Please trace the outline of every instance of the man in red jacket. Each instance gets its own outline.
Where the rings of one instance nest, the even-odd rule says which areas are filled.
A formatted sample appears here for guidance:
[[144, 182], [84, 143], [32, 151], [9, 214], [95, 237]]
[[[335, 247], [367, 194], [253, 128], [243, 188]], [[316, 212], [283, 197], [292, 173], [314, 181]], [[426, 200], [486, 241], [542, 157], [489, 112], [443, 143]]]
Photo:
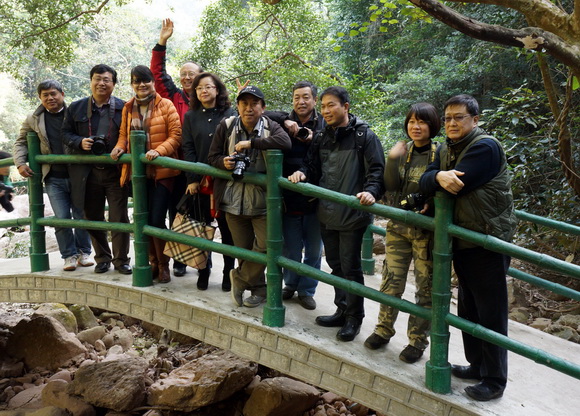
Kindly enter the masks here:
[[178, 88], [173, 81], [172, 77], [166, 72], [166, 45], [167, 41], [173, 34], [174, 25], [171, 19], [164, 19], [160, 33], [159, 43], [153, 47], [150, 68], [154, 75], [155, 79], [155, 89], [162, 97], [170, 99], [174, 104], [180, 116], [180, 119], [183, 125], [183, 118], [189, 107], [189, 97], [193, 93], [192, 88], [193, 80], [195, 76], [202, 72], [202, 68], [197, 64], [193, 62], [188, 62], [184, 63], [180, 70], [180, 81], [182, 89]]

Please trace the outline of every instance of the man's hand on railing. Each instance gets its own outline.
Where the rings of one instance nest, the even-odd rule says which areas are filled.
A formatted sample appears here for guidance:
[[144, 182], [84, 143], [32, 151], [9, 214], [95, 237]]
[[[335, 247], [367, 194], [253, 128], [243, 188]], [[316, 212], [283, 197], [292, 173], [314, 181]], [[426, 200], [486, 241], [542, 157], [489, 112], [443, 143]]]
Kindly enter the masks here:
[[121, 155], [125, 153], [123, 149], [115, 147], [116, 148], [113, 148], [110, 154], [111, 158], [116, 161], [118, 160]]
[[357, 193], [356, 196], [360, 201], [361, 205], [371, 205], [375, 203], [375, 199], [373, 195], [369, 192], [363, 191], [364, 192]]
[[27, 165], [22, 165], [18, 167], [18, 171], [21, 176], [26, 177], [32, 177], [34, 174], [33, 170]]
[[292, 174], [293, 175], [288, 176], [288, 180], [292, 182], [293, 183], [297, 183], [302, 182], [307, 180], [306, 176], [303, 172], [299, 171], [297, 171]]
[[193, 182], [188, 185], [186, 189], [186, 194], [193, 195], [198, 193], [200, 184], [199, 182]]

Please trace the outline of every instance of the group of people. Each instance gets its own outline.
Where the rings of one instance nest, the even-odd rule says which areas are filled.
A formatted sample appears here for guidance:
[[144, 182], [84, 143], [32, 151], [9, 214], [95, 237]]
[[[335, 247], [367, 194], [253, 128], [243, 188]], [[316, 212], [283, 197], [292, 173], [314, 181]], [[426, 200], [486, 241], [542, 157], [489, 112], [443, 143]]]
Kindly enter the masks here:
[[[131, 70], [131, 85], [136, 95], [126, 102], [112, 95], [118, 79], [115, 69], [101, 63], [90, 70], [90, 96], [66, 105], [62, 84], [52, 79], [38, 84], [39, 106], [24, 122], [14, 148], [14, 161], [21, 175], [30, 178], [26, 133], [33, 130], [39, 135], [42, 154], [74, 154], [109, 153], [114, 160], [131, 151], [129, 137], [132, 129], [146, 132], [146, 156], [149, 161], [161, 156], [208, 164], [227, 171], [267, 172], [265, 150], [278, 148], [284, 152], [283, 175], [294, 183], [305, 182], [358, 198], [361, 205], [372, 205], [387, 193], [389, 204], [432, 216], [434, 192], [443, 191], [456, 198], [454, 222], [463, 227], [510, 241], [515, 229], [511, 188], [504, 151], [499, 142], [478, 127], [479, 109], [477, 101], [469, 95], [457, 95], [446, 102], [442, 119], [433, 105], [421, 102], [410, 107], [403, 126], [407, 139], [394, 145], [386, 157], [379, 139], [364, 121], [351, 114], [349, 93], [340, 86], [329, 87], [319, 94], [316, 86], [306, 80], [295, 83], [292, 93], [292, 112], [267, 111], [264, 93], [254, 85], [239, 86], [235, 112], [224, 84], [215, 73], [204, 72], [197, 63], [187, 62], [180, 68], [180, 89], [166, 71], [166, 45], [173, 32], [173, 22], [165, 19], [158, 43], [153, 49], [150, 67], [139, 65]], [[200, 192], [205, 178], [198, 174], [147, 164], [147, 180], [149, 224], [165, 229], [167, 214], [172, 222], [178, 202], [185, 194], [197, 199], [199, 221], [210, 222], [217, 219], [223, 243], [266, 253], [266, 196], [264, 187], [235, 179], [214, 178], [212, 196]], [[374, 218], [369, 212], [285, 190], [283, 220], [284, 256], [320, 269], [323, 245], [332, 274], [364, 285], [360, 254], [363, 234]], [[127, 207], [132, 169], [129, 164], [44, 164], [41, 171], [46, 190], [56, 217], [105, 221], [105, 202], [109, 203], [108, 221], [129, 223]], [[458, 239], [453, 242], [454, 265], [459, 281], [459, 316], [507, 335], [507, 299], [506, 278], [510, 258]], [[411, 259], [414, 263], [417, 305], [431, 308], [432, 258], [432, 232], [390, 220], [387, 229], [387, 246], [380, 291], [399, 298], [403, 295]], [[112, 265], [121, 274], [131, 274], [128, 233], [112, 232], [112, 251], [107, 240], [107, 231], [57, 228], [55, 233], [66, 271], [95, 264], [95, 273], [106, 273]], [[476, 401], [501, 398], [507, 381], [507, 350], [463, 333], [466, 356], [470, 366], [452, 366], [454, 376], [481, 381], [465, 390]], [[236, 306], [256, 307], [266, 301], [265, 265], [225, 256], [221, 288], [230, 292]], [[315, 317], [317, 325], [339, 328], [336, 336], [339, 341], [352, 341], [359, 334], [364, 315], [364, 298], [335, 287], [335, 314]], [[296, 297], [301, 306], [310, 310], [317, 308], [314, 296], [318, 280], [284, 269], [283, 300]], [[411, 364], [420, 359], [428, 344], [430, 321], [410, 315], [407, 332], [409, 343], [398, 357]], [[382, 304], [375, 329], [363, 344], [371, 350], [381, 349], [395, 334], [394, 324], [399, 310]], [[170, 281], [169, 259], [164, 253], [165, 241], [150, 237], [149, 258], [154, 278], [161, 283]], [[197, 288], [207, 290], [212, 264], [210, 259], [205, 269], [199, 270]], [[174, 261], [173, 275], [185, 275], [185, 265]], [[446, 139], [440, 146], [434, 140], [444, 123]], [[94, 262], [90, 259], [92, 242]]]

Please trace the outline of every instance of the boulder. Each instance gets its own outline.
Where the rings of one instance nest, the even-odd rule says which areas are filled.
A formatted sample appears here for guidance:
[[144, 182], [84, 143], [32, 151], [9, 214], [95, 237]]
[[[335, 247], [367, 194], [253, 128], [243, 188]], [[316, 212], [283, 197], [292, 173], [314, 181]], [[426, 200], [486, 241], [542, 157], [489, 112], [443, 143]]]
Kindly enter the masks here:
[[8, 409], [39, 409], [43, 407], [41, 397], [42, 391], [45, 385], [41, 385], [39, 386], [35, 386], [24, 390], [20, 392], [10, 399], [8, 403]]
[[559, 317], [555, 324], [566, 326], [576, 329], [576, 331], [580, 331], [580, 315], [574, 315], [566, 314], [568, 315], [563, 315]]
[[575, 329], [568, 326], [553, 324], [543, 330], [548, 333], [563, 339], [577, 343], [580, 343], [580, 335]]
[[62, 409], [66, 409], [73, 416], [96, 416], [96, 411], [92, 406], [78, 397], [68, 394], [67, 389], [68, 383], [63, 380], [58, 379], [48, 382], [42, 392], [42, 401], [45, 406], [54, 406]]
[[13, 362], [9, 361], [2, 361], [0, 364], [0, 378], [10, 377], [12, 378], [21, 376], [24, 372], [24, 362], [20, 361]]
[[123, 357], [115, 360], [92, 363], [80, 367], [75, 374], [75, 379], [68, 385], [67, 394], [82, 396], [84, 400], [94, 406], [107, 408], [120, 412], [129, 411], [141, 405], [145, 398], [145, 387], [144, 380], [148, 362], [140, 358], [127, 358]]
[[44, 407], [40, 409], [34, 411], [18, 410], [12, 410], [0, 411], [0, 416], [69, 416], [66, 410], [51, 406], [47, 407]]
[[71, 372], [68, 370], [62, 370], [52, 375], [48, 380], [48, 381], [59, 380], [63, 380], [68, 383], [72, 381]]
[[244, 416], [302, 416], [304, 412], [316, 405], [320, 395], [319, 391], [314, 387], [302, 382], [285, 377], [276, 377], [263, 380], [259, 385], [255, 387], [243, 410]]
[[95, 346], [96, 341], [101, 339], [107, 335], [105, 327], [101, 326], [97, 326], [92, 328], [86, 329], [82, 331], [77, 334], [77, 338], [82, 342], [86, 342], [91, 345]]
[[538, 329], [543, 331], [544, 330], [552, 323], [550, 319], [546, 318], [537, 318], [529, 325], [533, 328]]
[[176, 411], [191, 412], [196, 409], [224, 400], [245, 387], [252, 381], [257, 372], [257, 364], [242, 359], [227, 351], [216, 351], [196, 359], [171, 372], [166, 378], [156, 381], [149, 389], [148, 404], [153, 406], [170, 407]]
[[54, 318], [61, 323], [68, 332], [78, 333], [77, 321], [75, 316], [64, 304], [58, 303], [45, 303], [40, 305], [38, 309], [35, 312], [32, 317], [39, 316], [49, 316]]
[[74, 315], [76, 319], [78, 328], [80, 330], [82, 330], [95, 327], [99, 325], [95, 316], [92, 310], [86, 305], [81, 305], [75, 304], [68, 307], [68, 308]]
[[26, 366], [31, 369], [38, 367], [42, 367], [53, 371], [64, 365], [67, 361], [81, 354], [85, 354], [87, 350], [76, 337], [75, 335], [69, 332], [55, 319], [49, 316], [37, 316], [28, 321], [22, 321], [13, 328], [13, 335], [7, 340], [6, 351], [11, 356], [23, 360]]

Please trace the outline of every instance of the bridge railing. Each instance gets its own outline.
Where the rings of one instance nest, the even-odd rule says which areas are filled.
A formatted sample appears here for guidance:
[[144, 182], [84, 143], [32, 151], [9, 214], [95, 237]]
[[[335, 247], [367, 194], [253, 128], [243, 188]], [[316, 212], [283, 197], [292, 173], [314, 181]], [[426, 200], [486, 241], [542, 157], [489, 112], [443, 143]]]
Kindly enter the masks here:
[[[0, 221], [0, 226], [21, 225], [30, 224], [31, 234], [30, 258], [32, 271], [48, 270], [49, 266], [44, 239], [44, 226], [53, 226], [122, 231], [134, 234], [135, 261], [133, 286], [149, 286], [153, 284], [148, 257], [148, 235], [190, 245], [267, 265], [267, 302], [264, 308], [263, 323], [268, 326], [284, 326], [285, 308], [281, 300], [282, 283], [281, 266], [350, 292], [432, 321], [430, 359], [426, 365], [426, 386], [436, 393], [448, 393], [451, 389], [451, 369], [448, 361], [449, 325], [576, 378], [580, 380], [580, 365], [512, 339], [449, 313], [451, 294], [451, 238], [456, 237], [540, 266], [580, 278], [580, 267], [555, 258], [528, 250], [492, 237], [461, 228], [452, 224], [453, 200], [442, 193], [438, 193], [435, 199], [435, 218], [379, 204], [363, 206], [356, 197], [338, 193], [306, 183], [294, 184], [282, 177], [282, 155], [280, 151], [267, 151], [268, 175], [246, 173], [244, 181], [265, 186], [267, 190], [267, 254], [259, 253], [153, 227], [147, 224], [146, 165], [152, 164], [231, 180], [231, 173], [199, 163], [193, 163], [162, 157], [150, 161], [145, 158], [145, 134], [137, 131], [131, 134], [132, 153], [124, 155], [116, 162], [108, 156], [83, 156], [41, 155], [36, 133], [28, 134], [30, 166], [36, 175], [29, 179], [30, 218]], [[321, 271], [282, 256], [282, 201], [281, 188], [292, 190], [306, 195], [325, 199], [407, 224], [434, 231], [433, 308], [428, 309], [370, 288]], [[81, 220], [67, 220], [43, 217], [43, 207], [40, 163], [128, 163], [132, 163], [133, 211], [133, 224], [126, 224]], [[580, 293], [510, 268], [510, 273], [517, 278], [523, 278], [575, 299], [580, 299]], [[567, 225], [566, 228], [578, 233], [577, 227]], [[371, 232], [381, 230], [371, 226], [367, 238]], [[0, 160], [0, 166], [8, 164]]]

